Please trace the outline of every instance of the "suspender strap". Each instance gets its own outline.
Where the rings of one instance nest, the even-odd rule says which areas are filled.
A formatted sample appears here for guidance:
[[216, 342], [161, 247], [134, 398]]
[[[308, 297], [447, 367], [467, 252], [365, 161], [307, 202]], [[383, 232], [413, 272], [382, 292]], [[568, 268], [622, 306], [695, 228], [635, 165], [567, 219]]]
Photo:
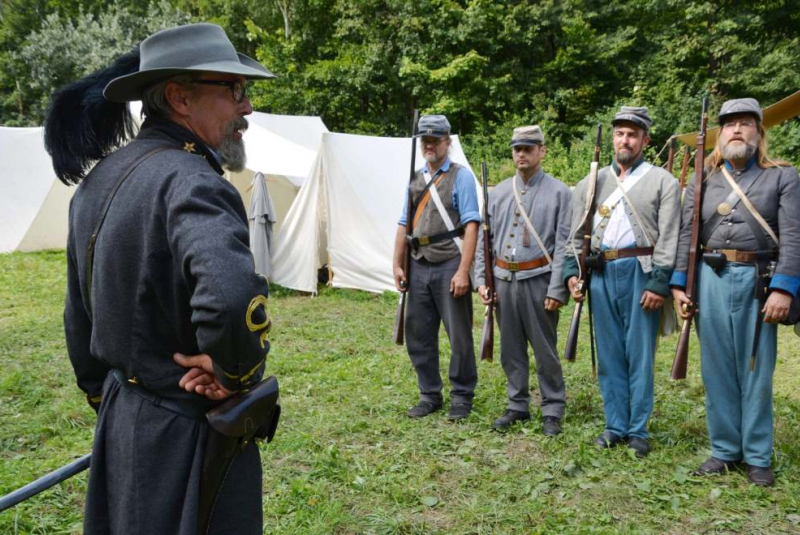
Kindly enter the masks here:
[[515, 200], [518, 209], [530, 234], [534, 237], [548, 264], [552, 264], [553, 260], [540, 237], [529, 217], [522, 202], [520, 194], [517, 185], [518, 176], [515, 175], [512, 179], [512, 183]]
[[[753, 223], [757, 222], [766, 234], [770, 236], [776, 245], [779, 245], [779, 240], [775, 233], [753, 205], [746, 195], [732, 177], [726, 168], [722, 167], [722, 172], [729, 184], [733, 189], [745, 205], [748, 213], [745, 213], [744, 217], [748, 222], [752, 229], [756, 228]], [[766, 249], [766, 247], [762, 247], [762, 243], [759, 239], [759, 249]], [[759, 233], [754, 231], [757, 241]], [[751, 222], [750, 219], [756, 220]]]
[[151, 157], [158, 153], [168, 150], [179, 150], [168, 146], [160, 146], [148, 152], [134, 161], [114, 187], [112, 191], [106, 200], [101, 212], [100, 217], [90, 238], [87, 254], [86, 267], [86, 283], [87, 301], [90, 315], [93, 307], [91, 290], [92, 286], [94, 251], [97, 239], [111, 204], [115, 196], [122, 185], [138, 166]]
[[434, 180], [428, 181], [417, 203], [415, 203], [416, 207], [414, 215], [412, 228], [417, 226], [427, 204], [431, 198], [430, 188], [438, 185], [447, 174], [443, 173]]

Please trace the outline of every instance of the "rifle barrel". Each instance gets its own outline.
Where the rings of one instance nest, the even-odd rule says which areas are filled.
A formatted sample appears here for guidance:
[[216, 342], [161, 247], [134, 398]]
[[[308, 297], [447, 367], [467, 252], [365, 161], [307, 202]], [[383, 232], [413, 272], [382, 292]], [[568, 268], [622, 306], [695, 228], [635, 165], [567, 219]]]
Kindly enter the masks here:
[[35, 495], [40, 493], [89, 468], [91, 461], [91, 454], [86, 454], [78, 459], [40, 478], [35, 481], [0, 498], [0, 512], [4, 511]]

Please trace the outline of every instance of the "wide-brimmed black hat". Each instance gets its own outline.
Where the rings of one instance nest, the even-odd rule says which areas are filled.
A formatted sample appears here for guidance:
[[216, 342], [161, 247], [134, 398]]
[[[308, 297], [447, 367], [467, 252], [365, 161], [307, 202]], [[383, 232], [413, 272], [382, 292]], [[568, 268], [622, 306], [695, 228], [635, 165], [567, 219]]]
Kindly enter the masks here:
[[276, 77], [270, 71], [253, 59], [236, 51], [222, 28], [214, 24], [198, 23], [171, 28], [158, 32], [144, 40], [140, 46], [140, 60], [138, 72], [119, 77], [108, 83], [103, 93], [106, 100], [113, 102], [126, 102], [140, 100], [144, 89], [159, 80], [176, 74], [189, 73], [211, 72], [240, 75], [248, 79], [266, 79]]

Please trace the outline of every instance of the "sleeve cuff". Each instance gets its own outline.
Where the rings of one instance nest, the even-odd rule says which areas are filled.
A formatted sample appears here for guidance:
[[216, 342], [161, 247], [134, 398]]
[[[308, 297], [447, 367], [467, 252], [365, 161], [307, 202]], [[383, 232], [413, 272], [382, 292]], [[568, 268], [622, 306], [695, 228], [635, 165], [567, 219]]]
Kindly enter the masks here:
[[250, 388], [260, 382], [265, 369], [266, 358], [251, 369], [240, 375], [228, 373], [216, 363], [214, 363], [214, 371], [217, 379], [224, 388], [231, 391], [238, 391]]
[[781, 290], [793, 296], [797, 296], [798, 290], [800, 287], [800, 277], [781, 274], [774, 275], [770, 284], [770, 289], [774, 289]]
[[476, 211], [470, 211], [460, 215], [461, 225], [466, 226], [466, 224], [473, 221], [480, 224], [481, 220], [480, 212]]
[[649, 279], [645, 286], [645, 290], [650, 291], [659, 295], [666, 297], [670, 295], [670, 276], [673, 269], [655, 265], [649, 275]]
[[674, 286], [682, 288], [686, 287], [687, 280], [687, 276], [685, 272], [681, 272], [675, 271], [672, 275], [669, 282], [669, 286]]
[[579, 273], [578, 266], [578, 262], [575, 256], [566, 256], [564, 262], [562, 269], [562, 280], [565, 288], [567, 287], [567, 283], [571, 277], [577, 277]]

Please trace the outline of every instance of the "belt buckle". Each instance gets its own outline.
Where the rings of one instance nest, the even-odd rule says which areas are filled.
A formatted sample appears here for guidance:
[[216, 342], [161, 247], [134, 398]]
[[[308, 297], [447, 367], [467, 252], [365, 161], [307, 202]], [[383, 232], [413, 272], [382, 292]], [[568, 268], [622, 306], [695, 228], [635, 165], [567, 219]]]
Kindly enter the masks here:
[[719, 251], [726, 256], [727, 262], [731, 262], [736, 263], [737, 261], [737, 252], [736, 250], [728, 249], [723, 249]]
[[517, 262], [508, 262], [507, 265], [507, 270], [511, 272], [515, 272], [519, 271], [519, 263]]
[[428, 236], [420, 236], [417, 238], [419, 245], [426, 246], [430, 244], [430, 237]]
[[603, 252], [604, 256], [606, 260], [615, 260], [619, 258], [619, 249], [610, 249]]

